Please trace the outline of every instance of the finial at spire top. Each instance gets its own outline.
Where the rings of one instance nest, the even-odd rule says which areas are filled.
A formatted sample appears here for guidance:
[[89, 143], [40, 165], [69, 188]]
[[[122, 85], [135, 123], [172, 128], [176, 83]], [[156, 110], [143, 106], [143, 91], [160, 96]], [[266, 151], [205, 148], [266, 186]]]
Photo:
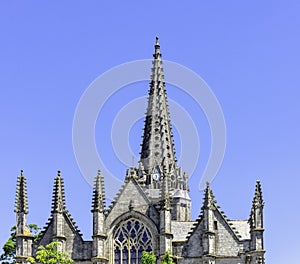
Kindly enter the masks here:
[[60, 177], [61, 175], [61, 171], [59, 169], [57, 172], [57, 176]]
[[155, 50], [154, 54], [153, 55], [154, 59], [159, 59], [160, 61], [161, 56], [160, 49], [159, 40], [158, 42], [159, 38], [157, 36], [156, 38], [156, 42], [154, 46]]
[[159, 41], [158, 43], [159, 38], [160, 37], [156, 36], [156, 41], [155, 45], [159, 45]]
[[102, 175], [101, 174], [101, 170], [99, 168], [98, 170], [98, 176]]
[[20, 172], [20, 176], [23, 176], [23, 172], [25, 171], [21, 170]]

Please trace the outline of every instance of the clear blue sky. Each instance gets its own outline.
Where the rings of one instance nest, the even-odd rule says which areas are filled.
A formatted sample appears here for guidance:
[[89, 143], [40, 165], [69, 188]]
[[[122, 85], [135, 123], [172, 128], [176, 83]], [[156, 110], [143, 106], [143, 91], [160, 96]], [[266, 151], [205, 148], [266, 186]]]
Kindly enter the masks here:
[[[154, 37], [159, 35], [163, 58], [182, 64], [199, 74], [209, 85], [220, 102], [226, 122], [227, 132], [227, 144], [225, 157], [221, 168], [212, 185], [218, 203], [230, 219], [246, 219], [249, 215], [256, 180], [261, 179], [265, 202], [265, 240], [267, 264], [295, 263], [299, 258], [299, 208], [300, 142], [299, 76], [300, 66], [300, 32], [299, 1], [192, 1], [188, 4], [179, 4], [172, 1], [150, 1], [146, 4], [139, 1], [111, 1], [105, 4], [99, 1], [77, 2], [0, 1], [0, 85], [1, 89], [0, 104], [1, 121], [0, 138], [0, 171], [2, 188], [0, 194], [1, 221], [0, 228], [0, 245], [8, 239], [10, 227], [15, 224], [14, 205], [16, 179], [20, 169], [24, 169], [28, 182], [29, 210], [28, 222], [43, 226], [49, 217], [53, 182], [57, 169], [61, 170], [65, 179], [67, 207], [87, 240], [91, 235], [91, 202], [92, 188], [79, 171], [72, 148], [72, 124], [76, 106], [82, 94], [95, 78], [112, 67], [132, 60], [152, 58]], [[197, 186], [207, 159], [209, 144], [208, 129], [201, 108], [190, 113], [204, 131], [199, 131], [203, 149], [197, 169], [191, 180], [191, 194], [193, 201], [193, 218], [198, 216], [202, 201], [202, 195]], [[126, 167], [119, 164], [109, 144], [101, 146], [101, 141], [111, 124], [111, 114], [98, 119], [96, 130], [97, 147], [105, 154], [104, 160], [118, 178], [123, 179]], [[145, 82], [127, 89], [123, 96], [111, 98], [110, 104], [103, 110], [104, 114], [113, 111], [112, 104], [122, 108], [124, 98], [132, 99], [146, 94], [149, 85]], [[137, 155], [140, 142], [141, 124], [137, 123], [129, 144]], [[184, 105], [184, 97], [169, 87], [168, 93], [173, 100]], [[193, 147], [190, 152], [193, 156]]]

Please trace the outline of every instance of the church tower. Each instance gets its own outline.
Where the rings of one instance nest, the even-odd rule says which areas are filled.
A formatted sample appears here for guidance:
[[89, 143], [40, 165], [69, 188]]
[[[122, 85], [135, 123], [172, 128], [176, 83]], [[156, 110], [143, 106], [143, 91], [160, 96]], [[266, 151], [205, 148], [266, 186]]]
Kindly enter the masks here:
[[33, 238], [28, 229], [26, 222], [26, 217], [28, 213], [26, 179], [22, 171], [18, 177], [15, 208], [16, 218], [16, 262], [22, 264], [27, 263], [27, 258], [35, 255], [39, 246], [45, 246], [53, 241], [59, 242], [59, 249], [73, 259], [75, 264], [140, 264], [143, 252], [153, 252], [157, 259], [157, 263], [161, 262], [167, 251], [176, 264], [226, 264], [264, 264], [264, 246], [263, 235], [264, 231], [263, 218], [263, 212], [264, 204], [260, 182], [257, 181], [249, 219], [239, 220], [233, 220], [228, 218], [218, 205], [212, 190], [208, 182], [204, 193], [204, 197], [198, 218], [194, 220], [190, 220], [191, 206], [191, 200], [189, 196], [188, 176], [177, 163], [168, 103], [159, 42], [156, 37], [153, 56], [151, 80], [149, 84], [148, 101], [141, 147], [140, 158], [138, 167], [131, 167], [127, 169], [124, 183], [107, 209], [105, 202], [104, 176], [99, 169], [94, 181], [92, 200], [92, 237], [88, 240], [84, 240], [76, 224], [67, 209], [64, 188], [64, 181], [59, 170], [54, 180], [53, 192], [50, 216], [38, 239], [33, 244]]
[[188, 193], [189, 189], [187, 183], [188, 178], [186, 173], [182, 173], [182, 169], [177, 166], [176, 154], [175, 150], [171, 123], [163, 70], [160, 48], [157, 36], [154, 48], [150, 86], [148, 94], [148, 104], [145, 121], [139, 166], [139, 181], [144, 187], [147, 194], [155, 201], [159, 200], [160, 191], [163, 185], [163, 178], [166, 176], [170, 185], [171, 206], [172, 212], [171, 218], [174, 220], [185, 221], [190, 220], [191, 201]]

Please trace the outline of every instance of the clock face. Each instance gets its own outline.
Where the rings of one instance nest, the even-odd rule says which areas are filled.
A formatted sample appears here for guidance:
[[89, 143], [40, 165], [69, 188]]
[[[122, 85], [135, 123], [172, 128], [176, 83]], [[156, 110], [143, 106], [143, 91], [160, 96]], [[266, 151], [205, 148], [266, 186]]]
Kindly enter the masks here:
[[152, 174], [153, 181], [154, 180], [158, 181], [160, 177], [159, 173], [156, 173]]

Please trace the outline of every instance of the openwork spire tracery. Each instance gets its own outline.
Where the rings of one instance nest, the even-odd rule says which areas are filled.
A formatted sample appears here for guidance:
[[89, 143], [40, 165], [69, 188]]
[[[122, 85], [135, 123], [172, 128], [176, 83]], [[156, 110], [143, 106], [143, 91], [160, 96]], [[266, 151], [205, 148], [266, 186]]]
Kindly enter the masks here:
[[147, 173], [151, 173], [157, 167], [162, 166], [163, 159], [167, 159], [169, 164], [176, 164], [176, 160], [175, 153], [172, 130], [170, 120], [169, 108], [166, 94], [165, 83], [163, 70], [160, 50], [160, 46], [158, 42], [158, 38], [156, 38], [155, 49], [153, 56], [153, 63], [151, 79], [148, 97], [148, 104], [145, 122], [140, 162]]

